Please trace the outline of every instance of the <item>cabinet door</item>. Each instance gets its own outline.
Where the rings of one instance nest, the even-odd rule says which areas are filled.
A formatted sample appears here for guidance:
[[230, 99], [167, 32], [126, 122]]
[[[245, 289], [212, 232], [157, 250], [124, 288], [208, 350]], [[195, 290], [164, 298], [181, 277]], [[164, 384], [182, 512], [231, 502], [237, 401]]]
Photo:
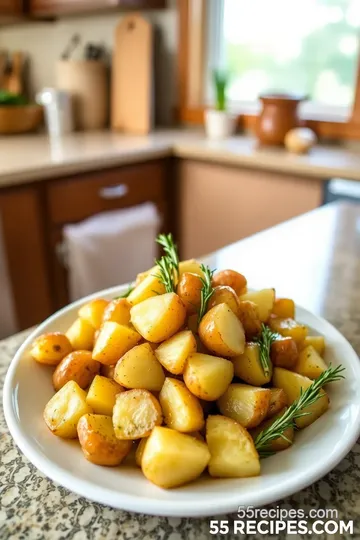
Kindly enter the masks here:
[[[166, 0], [30, 0], [30, 10], [32, 14], [41, 16], [42, 15], [58, 15], [70, 13], [80, 13], [95, 10], [100, 10], [115, 7], [134, 9], [158, 9], [166, 7]], [[11, 0], [2, 0], [6, 2]]]
[[23, 0], [0, 0], [0, 15], [6, 15], [10, 16], [13, 15], [17, 16], [22, 14], [24, 10]]

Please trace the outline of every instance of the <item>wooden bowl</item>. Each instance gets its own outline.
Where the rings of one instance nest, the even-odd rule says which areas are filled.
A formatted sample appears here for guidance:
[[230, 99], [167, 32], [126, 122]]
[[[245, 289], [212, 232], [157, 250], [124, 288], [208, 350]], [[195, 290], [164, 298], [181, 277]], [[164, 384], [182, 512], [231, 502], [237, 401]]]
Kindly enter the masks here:
[[34, 131], [39, 127], [43, 119], [43, 108], [35, 103], [30, 105], [8, 106], [0, 106], [0, 134], [16, 134]]

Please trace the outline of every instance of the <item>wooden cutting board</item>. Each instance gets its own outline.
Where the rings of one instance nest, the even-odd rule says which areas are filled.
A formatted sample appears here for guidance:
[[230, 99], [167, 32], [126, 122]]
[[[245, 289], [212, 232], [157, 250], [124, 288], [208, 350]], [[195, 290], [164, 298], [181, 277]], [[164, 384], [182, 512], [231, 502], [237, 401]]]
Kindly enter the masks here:
[[146, 134], [151, 130], [153, 121], [153, 30], [151, 24], [139, 14], [130, 14], [122, 19], [115, 31], [115, 40], [113, 53], [112, 70], [111, 122], [113, 129], [136, 134]]

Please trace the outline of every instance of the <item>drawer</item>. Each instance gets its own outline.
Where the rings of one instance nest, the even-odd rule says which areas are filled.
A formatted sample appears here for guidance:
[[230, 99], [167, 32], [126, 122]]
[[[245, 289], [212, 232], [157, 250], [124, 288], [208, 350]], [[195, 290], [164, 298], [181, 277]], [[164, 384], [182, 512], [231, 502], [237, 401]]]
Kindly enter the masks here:
[[50, 222], [55, 225], [60, 225], [80, 221], [100, 212], [128, 207], [148, 201], [155, 201], [164, 198], [166, 161], [153, 161], [145, 163], [114, 169], [94, 172], [50, 182], [47, 189], [47, 200]]

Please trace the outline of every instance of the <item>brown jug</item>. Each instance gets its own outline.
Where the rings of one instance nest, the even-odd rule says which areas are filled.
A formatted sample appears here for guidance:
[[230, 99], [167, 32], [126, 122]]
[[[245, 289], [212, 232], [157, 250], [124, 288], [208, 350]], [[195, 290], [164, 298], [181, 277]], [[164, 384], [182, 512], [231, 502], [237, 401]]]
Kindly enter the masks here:
[[282, 145], [286, 134], [289, 130], [300, 125], [297, 110], [299, 103], [305, 100], [306, 96], [299, 96], [287, 94], [277, 94], [264, 94], [258, 97], [262, 104], [262, 109], [257, 119], [256, 128], [256, 134], [261, 144], [268, 145]]

